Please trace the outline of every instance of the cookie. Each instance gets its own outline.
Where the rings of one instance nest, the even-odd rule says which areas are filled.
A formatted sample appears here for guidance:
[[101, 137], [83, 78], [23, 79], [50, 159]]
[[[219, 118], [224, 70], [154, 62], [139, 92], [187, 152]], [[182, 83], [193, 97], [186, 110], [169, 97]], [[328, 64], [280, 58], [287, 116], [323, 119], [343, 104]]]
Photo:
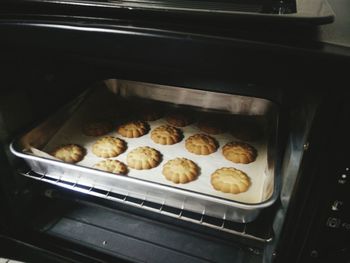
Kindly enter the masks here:
[[196, 134], [192, 136], [190, 136], [187, 140], [186, 138], [185, 146], [188, 151], [195, 154], [200, 155], [208, 155], [216, 151], [218, 147], [218, 144], [215, 139], [208, 135], [202, 134]]
[[84, 125], [83, 129], [83, 133], [88, 136], [92, 136], [95, 137], [105, 135], [111, 131], [112, 129], [112, 124], [106, 121], [97, 121], [95, 122], [90, 122]]
[[209, 134], [215, 135], [220, 134], [224, 132], [224, 130], [219, 123], [219, 122], [212, 120], [202, 120], [198, 122], [197, 126], [201, 131], [206, 133]]
[[129, 167], [139, 170], [150, 169], [156, 167], [161, 161], [161, 154], [156, 150], [147, 146], [145, 147], [139, 147], [135, 149], [128, 153], [127, 158], [127, 163]]
[[144, 121], [153, 121], [157, 120], [162, 117], [162, 115], [160, 111], [158, 109], [150, 107], [146, 107], [148, 108], [142, 108], [141, 111], [143, 112], [139, 113], [139, 115], [140, 119]]
[[171, 145], [177, 143], [182, 140], [182, 135], [181, 131], [177, 128], [167, 125], [163, 125], [154, 129], [151, 133], [151, 139], [156, 143], [164, 145]]
[[52, 152], [51, 155], [65, 162], [70, 163], [76, 163], [82, 160], [86, 154], [86, 152], [85, 148], [75, 144], [68, 144], [59, 147]]
[[257, 151], [254, 147], [249, 144], [242, 142], [232, 142], [228, 143], [223, 147], [222, 152], [225, 158], [235, 163], [240, 163], [247, 164], [255, 161], [257, 156]]
[[117, 130], [118, 133], [125, 137], [130, 138], [135, 138], [140, 137], [144, 135], [149, 132], [149, 127], [147, 123], [142, 121], [132, 121], [128, 122], [119, 126]]
[[123, 174], [123, 175], [127, 173], [127, 166], [123, 163], [117, 160], [113, 160], [107, 159], [108, 160], [104, 160], [94, 165], [94, 167], [100, 170], [106, 171], [112, 173], [119, 174]]
[[258, 123], [258, 120], [248, 119], [244, 119], [243, 117], [241, 118], [234, 118], [232, 122], [233, 123], [230, 128], [230, 131], [232, 135], [236, 138], [240, 140], [247, 141], [256, 141], [262, 137], [263, 137], [264, 133], [264, 131], [261, 124]]
[[247, 174], [240, 170], [233, 168], [224, 167], [217, 170], [211, 175], [211, 183], [214, 189], [225, 193], [240, 194], [238, 193], [246, 192], [249, 188], [251, 184], [250, 178], [247, 175]]
[[178, 127], [184, 127], [192, 123], [192, 118], [184, 113], [170, 113], [166, 118], [166, 120], [170, 125]]
[[184, 184], [194, 180], [198, 177], [199, 169], [197, 165], [192, 161], [185, 158], [177, 158], [175, 159], [169, 160], [163, 167], [163, 168], [162, 172], [166, 179], [176, 184], [180, 183]]
[[118, 138], [110, 136], [106, 136], [96, 141], [92, 146], [92, 151], [96, 156], [104, 158], [108, 158], [115, 157], [122, 153], [126, 150], [126, 142]]

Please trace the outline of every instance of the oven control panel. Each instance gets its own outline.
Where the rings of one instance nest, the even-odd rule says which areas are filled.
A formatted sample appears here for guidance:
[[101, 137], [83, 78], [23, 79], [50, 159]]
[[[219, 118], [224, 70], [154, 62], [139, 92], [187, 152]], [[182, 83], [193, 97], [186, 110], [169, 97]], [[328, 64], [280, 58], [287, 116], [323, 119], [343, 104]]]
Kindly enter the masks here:
[[333, 183], [335, 186], [335, 190], [329, 202], [328, 208], [328, 212], [329, 217], [327, 219], [325, 224], [328, 229], [333, 230], [338, 230], [346, 234], [350, 235], [350, 222], [349, 218], [350, 212], [350, 194], [349, 196], [350, 190], [350, 164], [349, 167], [345, 167], [340, 170]]
[[308, 255], [305, 255], [309, 262], [325, 262], [350, 263], [350, 153], [349, 155], [350, 143], [349, 136], [350, 132], [350, 128], [348, 123], [350, 119], [350, 106], [347, 106], [344, 113], [339, 119], [340, 123], [338, 127], [335, 131], [337, 135], [332, 137], [332, 146], [331, 151], [334, 158], [329, 164], [329, 167], [322, 176], [326, 177], [326, 181], [319, 193], [324, 201], [315, 205], [320, 210], [314, 220], [308, 244]]
[[308, 243], [307, 249], [303, 257], [308, 262], [323, 262], [350, 263], [350, 165], [339, 170], [337, 174], [334, 174], [332, 182], [327, 185], [327, 189], [329, 190], [329, 194], [325, 202], [322, 203], [321, 210], [317, 217], [313, 220], [313, 224]]
[[323, 259], [341, 263], [342, 262], [350, 263], [350, 163], [349, 166], [342, 167], [334, 178], [333, 185], [333, 190], [331, 196], [325, 207], [325, 215], [322, 221], [323, 225], [321, 229], [322, 237], [319, 242], [322, 243], [320, 247], [320, 251], [317, 252]]

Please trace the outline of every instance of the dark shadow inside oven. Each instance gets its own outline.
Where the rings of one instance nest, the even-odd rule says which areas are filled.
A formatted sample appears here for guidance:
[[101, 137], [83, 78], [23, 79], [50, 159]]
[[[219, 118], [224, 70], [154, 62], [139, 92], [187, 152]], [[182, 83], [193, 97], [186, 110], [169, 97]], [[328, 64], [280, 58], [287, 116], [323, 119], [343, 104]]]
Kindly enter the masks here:
[[[212, 217], [186, 211], [181, 216], [190, 220], [178, 220], [179, 209], [169, 206], [164, 206], [160, 214], [150, 210], [159, 210], [159, 204], [149, 202], [150, 212], [136, 207], [143, 201], [136, 198], [115, 195], [116, 198], [127, 202], [113, 202], [82, 193], [78, 193], [42, 182], [25, 179], [20, 173], [29, 173], [28, 167], [7, 152], [13, 172], [8, 178], [1, 179], [8, 182], [1, 185], [8, 185], [9, 180], [16, 182], [4, 190], [8, 195], [13, 197], [12, 204], [15, 211], [20, 217], [20, 222], [12, 222], [15, 227], [21, 224], [21, 229], [7, 229], [12, 234], [20, 236], [22, 231], [30, 235], [41, 235], [52, 238], [59, 244], [62, 240], [106, 254], [126, 260], [141, 261], [148, 258], [154, 262], [154, 254], [159, 255], [158, 262], [170, 261], [195, 262], [211, 261], [224, 262], [259, 262], [263, 256], [263, 251], [266, 245], [274, 240], [273, 224], [277, 210], [281, 205], [279, 200], [271, 207], [263, 211], [254, 222], [243, 224], [225, 221], [225, 228], [229, 231], [222, 231], [222, 221]], [[65, 69], [62, 61], [53, 64], [43, 60], [41, 64], [32, 67], [8, 60], [9, 66], [2, 93], [9, 103], [1, 105], [3, 114], [15, 112], [17, 114], [4, 118], [7, 130], [3, 132], [1, 140], [8, 144], [15, 134], [19, 134], [30, 125], [46, 118], [67, 102], [74, 98], [93, 82], [110, 77], [115, 77], [114, 69], [107, 67], [98, 68], [84, 63], [71, 65]], [[230, 93], [262, 96], [278, 101], [280, 94], [272, 89], [263, 90], [252, 84], [241, 85], [237, 84], [228, 89]], [[180, 78], [176, 81], [165, 71], [155, 76], [163, 84], [186, 84], [192, 87], [194, 80]], [[150, 74], [134, 74], [135, 80], [150, 80]], [[132, 78], [129, 70], [121, 71], [119, 77]], [[219, 86], [208, 81], [207, 86], [203, 85], [204, 89], [211, 90], [210, 85]], [[21, 78], [17, 79], [15, 72], [22, 72]], [[224, 91], [230, 85], [222, 84]], [[197, 75], [199, 83], [203, 81]], [[43, 177], [34, 173], [32, 176]], [[137, 252], [132, 249], [137, 245]], [[285, 132], [282, 127], [282, 138]], [[242, 248], [236, 244], [243, 244]], [[201, 224], [194, 223], [199, 220]]]

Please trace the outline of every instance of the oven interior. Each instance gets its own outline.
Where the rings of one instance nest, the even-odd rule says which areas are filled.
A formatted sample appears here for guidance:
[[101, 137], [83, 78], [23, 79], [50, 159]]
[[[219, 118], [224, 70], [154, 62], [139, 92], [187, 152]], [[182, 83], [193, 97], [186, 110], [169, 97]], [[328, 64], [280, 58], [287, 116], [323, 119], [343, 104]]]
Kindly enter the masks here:
[[[123, 18], [132, 17], [137, 17], [147, 21], [151, 21], [156, 17], [163, 19], [175, 21], [180, 18], [184, 20], [191, 20], [195, 22], [212, 24], [217, 23], [222, 26], [228, 23], [236, 23], [247, 24], [251, 23], [255, 25], [261, 22], [274, 24], [291, 25], [295, 24], [312, 25], [326, 24], [334, 21], [334, 15], [333, 11], [326, 0], [315, 0], [311, 1], [303, 0], [244, 0], [228, 0], [214, 1], [210, 0], [162, 1], [137, 0], [133, 1], [115, 1], [71, 0], [64, 0], [59, 2], [48, 0], [32, 0], [30, 1], [19, 1], [22, 8], [30, 12], [34, 12], [39, 9], [46, 10], [46, 14], [51, 13], [63, 12], [72, 16], [78, 12], [86, 16], [95, 17]], [[5, 3], [4, 8], [8, 13], [15, 12], [18, 6], [9, 3]]]
[[[145, 67], [135, 64], [125, 68], [114, 66], [105, 61], [92, 63], [80, 60], [76, 57], [70, 59], [53, 57], [46, 59], [42, 57], [18, 61], [9, 55], [6, 59], [1, 92], [1, 139], [2, 143], [1, 158], [3, 174], [1, 182], [6, 208], [9, 212], [3, 217], [2, 222], [5, 233], [45, 247], [49, 250], [57, 249], [64, 250], [70, 257], [73, 262], [82, 258], [87, 262], [112, 261], [116, 258], [127, 261], [178, 262], [262, 262], [272, 260], [282, 229], [284, 217], [294, 191], [303, 156], [307, 148], [308, 135], [322, 98], [322, 93], [303, 92], [295, 93], [287, 88], [290, 82], [283, 91], [271, 79], [255, 85], [253, 76], [249, 82], [238, 76], [221, 83], [214, 78], [199, 76], [198, 72], [192, 75], [166, 69], [156, 74], [147, 72]], [[65, 183], [32, 171], [25, 162], [10, 153], [9, 145], [16, 135], [20, 135], [30, 127], [34, 127], [50, 116], [67, 103], [76, 98], [94, 83], [109, 78], [115, 78], [149, 82], [166, 85], [193, 87], [200, 87], [204, 90], [220, 90], [225, 93], [266, 98], [279, 105], [281, 117], [278, 129], [278, 149], [276, 161], [276, 171], [281, 179], [281, 189], [279, 197], [273, 205], [262, 211], [256, 219], [248, 223], [236, 223], [189, 211], [181, 211], [177, 208], [152, 202], [145, 205], [141, 199], [118, 194], [111, 200], [103, 198], [104, 192], [93, 192], [83, 186], [61, 185]], [[25, 255], [16, 255], [7, 250], [3, 257], [25, 260]], [[303, 82], [297, 81], [300, 87], [308, 85], [307, 81]], [[67, 250], [63, 244], [70, 244], [71, 249]], [[56, 262], [57, 258], [45, 262]]]

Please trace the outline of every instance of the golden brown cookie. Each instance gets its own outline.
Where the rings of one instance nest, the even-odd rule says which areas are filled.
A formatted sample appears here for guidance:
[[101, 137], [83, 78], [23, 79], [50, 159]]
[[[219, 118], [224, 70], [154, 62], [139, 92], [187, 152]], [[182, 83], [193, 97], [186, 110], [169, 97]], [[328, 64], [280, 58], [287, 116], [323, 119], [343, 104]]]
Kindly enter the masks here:
[[250, 178], [243, 171], [233, 168], [224, 167], [215, 171], [211, 176], [211, 183], [214, 188], [215, 189], [222, 192], [236, 194], [244, 192], [248, 190], [251, 184]]
[[182, 140], [182, 135], [181, 131], [177, 128], [167, 125], [163, 125], [154, 129], [151, 133], [151, 139], [156, 143], [164, 145], [171, 145], [177, 143]]
[[254, 147], [249, 144], [242, 142], [232, 142], [228, 143], [223, 147], [222, 152], [225, 158], [235, 163], [240, 163], [247, 164], [255, 161], [257, 156], [257, 151]]
[[132, 121], [128, 122], [119, 126], [117, 130], [118, 133], [125, 137], [130, 138], [135, 138], [140, 137], [144, 135], [149, 131], [149, 127], [147, 123], [142, 121]]
[[206, 133], [209, 134], [215, 135], [220, 134], [224, 132], [224, 130], [219, 123], [219, 122], [212, 120], [202, 120], [198, 122], [197, 126], [201, 131]]
[[249, 119], [241, 117], [241, 118], [235, 117], [237, 118], [233, 118], [232, 125], [230, 128], [231, 134], [236, 138], [240, 140], [247, 141], [255, 141], [261, 138], [264, 134], [264, 130], [261, 123], [256, 119]]
[[166, 120], [170, 125], [178, 127], [184, 127], [192, 123], [192, 118], [185, 113], [170, 113], [166, 118]]
[[104, 135], [108, 133], [112, 130], [112, 124], [106, 121], [97, 121], [95, 122], [90, 122], [84, 125], [83, 129], [83, 133], [88, 136], [93, 136], [95, 137]]
[[162, 117], [162, 115], [160, 111], [156, 108], [148, 107], [146, 108], [142, 108], [141, 111], [143, 112], [139, 113], [140, 118], [144, 121], [153, 121], [157, 120]]
[[218, 144], [215, 139], [208, 135], [202, 134], [196, 134], [192, 136], [190, 136], [187, 140], [186, 138], [185, 146], [188, 151], [195, 154], [200, 155], [208, 155], [216, 151], [218, 147]]
[[115, 157], [122, 153], [126, 150], [126, 142], [118, 138], [110, 136], [106, 136], [96, 141], [92, 146], [92, 151], [96, 156], [104, 158], [108, 158]]
[[155, 168], [161, 161], [161, 154], [156, 150], [147, 146], [145, 147], [139, 147], [135, 149], [128, 153], [127, 158], [127, 163], [129, 167], [139, 170]]
[[185, 158], [177, 158], [175, 159], [169, 160], [163, 167], [163, 168], [162, 172], [166, 179], [173, 182], [177, 184], [180, 183], [187, 183], [196, 179], [198, 175], [199, 171], [199, 169], [197, 165], [192, 161]]
[[76, 163], [82, 160], [84, 157], [86, 153], [86, 152], [85, 148], [75, 144], [68, 144], [59, 147], [52, 152], [51, 155], [65, 162], [70, 163]]
[[127, 167], [124, 163], [117, 160], [113, 160], [107, 159], [108, 160], [104, 160], [94, 165], [94, 167], [100, 170], [106, 171], [112, 173], [119, 174], [123, 174], [123, 175], [127, 173]]

